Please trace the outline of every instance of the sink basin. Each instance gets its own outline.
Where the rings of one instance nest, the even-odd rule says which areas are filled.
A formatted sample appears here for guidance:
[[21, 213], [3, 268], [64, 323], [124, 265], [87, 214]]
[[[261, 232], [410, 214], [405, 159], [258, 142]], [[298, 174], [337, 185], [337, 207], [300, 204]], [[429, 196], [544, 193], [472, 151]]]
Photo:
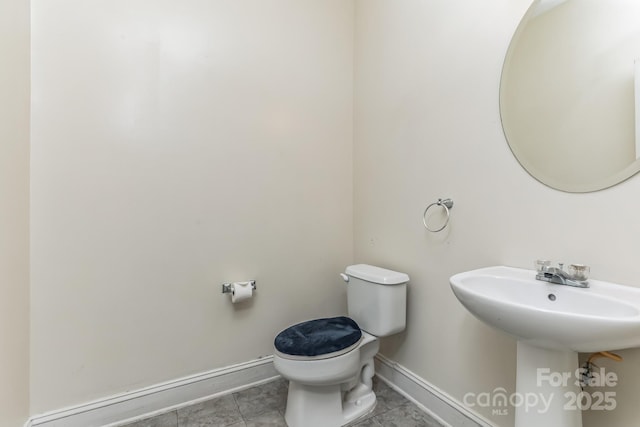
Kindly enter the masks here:
[[[582, 396], [578, 381], [578, 352], [591, 352], [640, 347], [640, 289], [596, 280], [589, 280], [590, 288], [577, 288], [535, 280], [536, 271], [500, 266], [495, 266], [457, 274], [450, 278], [451, 287], [458, 300], [478, 319], [517, 338], [517, 349], [516, 396], [536, 397], [536, 404], [515, 405], [515, 427], [538, 427], [544, 425], [570, 427], [582, 427], [581, 407], [571, 404], [571, 397]], [[550, 375], [568, 379], [559, 383], [549, 380]], [[550, 403], [546, 406], [540, 403], [545, 397]]]
[[543, 348], [584, 352], [640, 347], [640, 289], [591, 279], [589, 288], [575, 288], [536, 280], [534, 270], [497, 266], [456, 274], [450, 278], [451, 287], [458, 300], [478, 319], [517, 338], [521, 342]]

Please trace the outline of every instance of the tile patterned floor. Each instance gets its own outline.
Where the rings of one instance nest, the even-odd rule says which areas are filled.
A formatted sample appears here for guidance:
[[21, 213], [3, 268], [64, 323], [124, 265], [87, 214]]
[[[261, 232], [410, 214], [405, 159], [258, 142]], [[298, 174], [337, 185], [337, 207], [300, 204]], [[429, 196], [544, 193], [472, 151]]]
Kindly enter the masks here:
[[[280, 379], [262, 385], [169, 412], [165, 414], [133, 423], [121, 427], [286, 427], [284, 412], [286, 404], [287, 380]], [[377, 404], [374, 410], [364, 418], [356, 421], [349, 427], [443, 427], [437, 421], [384, 383], [374, 378], [374, 387], [377, 397]]]

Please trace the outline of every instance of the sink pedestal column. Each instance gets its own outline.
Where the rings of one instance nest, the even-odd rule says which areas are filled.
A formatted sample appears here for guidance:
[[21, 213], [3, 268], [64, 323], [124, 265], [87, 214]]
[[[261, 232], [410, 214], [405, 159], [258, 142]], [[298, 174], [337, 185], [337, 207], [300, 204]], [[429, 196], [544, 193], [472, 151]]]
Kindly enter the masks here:
[[578, 369], [578, 353], [568, 350], [552, 350], [537, 347], [518, 341], [517, 346], [517, 361], [516, 394], [512, 402], [515, 406], [515, 427], [536, 427], [545, 426], [582, 427], [582, 414], [575, 399], [580, 397], [581, 388], [577, 384], [576, 370]]

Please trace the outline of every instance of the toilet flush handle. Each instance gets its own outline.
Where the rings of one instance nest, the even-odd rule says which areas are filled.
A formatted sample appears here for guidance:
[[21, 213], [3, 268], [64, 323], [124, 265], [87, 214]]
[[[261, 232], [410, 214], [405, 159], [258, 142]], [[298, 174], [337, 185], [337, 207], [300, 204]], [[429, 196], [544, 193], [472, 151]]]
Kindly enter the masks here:
[[345, 282], [349, 282], [349, 276], [345, 275], [347, 274], [341, 273], [340, 274], [340, 275]]

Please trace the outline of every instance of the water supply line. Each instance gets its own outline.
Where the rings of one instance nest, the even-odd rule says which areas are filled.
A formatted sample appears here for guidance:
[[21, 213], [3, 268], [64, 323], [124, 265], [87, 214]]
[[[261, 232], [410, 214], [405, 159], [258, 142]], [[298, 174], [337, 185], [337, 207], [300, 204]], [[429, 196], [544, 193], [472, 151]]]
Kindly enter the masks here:
[[583, 366], [580, 372], [580, 385], [583, 390], [585, 386], [589, 386], [589, 385], [594, 377], [594, 368], [598, 368], [594, 361], [600, 358], [607, 358], [617, 362], [623, 361], [623, 358], [617, 354], [607, 351], [599, 351], [591, 354]]

